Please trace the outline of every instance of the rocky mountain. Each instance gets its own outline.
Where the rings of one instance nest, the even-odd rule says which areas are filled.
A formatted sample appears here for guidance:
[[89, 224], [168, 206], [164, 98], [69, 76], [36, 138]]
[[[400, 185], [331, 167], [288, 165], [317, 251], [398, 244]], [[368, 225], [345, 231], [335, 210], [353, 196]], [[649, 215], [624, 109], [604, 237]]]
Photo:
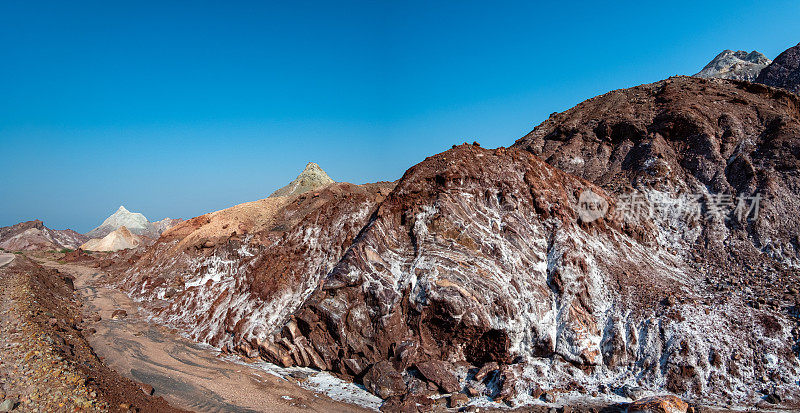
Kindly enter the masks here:
[[148, 220], [143, 214], [130, 212], [124, 206], [120, 206], [116, 212], [104, 220], [103, 224], [85, 234], [90, 238], [100, 239], [123, 226], [129, 231], [134, 234], [144, 236], [151, 238], [158, 238], [162, 232], [178, 223], [183, 221], [179, 219], [166, 218], [160, 221], [153, 223]]
[[699, 72], [694, 76], [704, 78], [718, 78], [750, 81], [754, 81], [761, 71], [772, 62], [764, 55], [756, 51], [749, 52], [741, 51], [724, 50], [710, 62]]
[[710, 257], [710, 261], [731, 264], [735, 261], [743, 272], [753, 271], [746, 267], [770, 258], [776, 265], [794, 267], [800, 266], [800, 245], [796, 236], [800, 231], [800, 199], [796, 180], [800, 150], [800, 121], [798, 96], [762, 85], [739, 82], [679, 77], [630, 89], [614, 91], [589, 100], [564, 113], [554, 115], [516, 143], [515, 147], [526, 149], [560, 169], [598, 184], [619, 196], [634, 190], [646, 192], [653, 197], [663, 196], [672, 199], [695, 195], [705, 208], [737, 206], [740, 197], [761, 197], [759, 213], [770, 218], [749, 221], [725, 213], [717, 220], [694, 226], [688, 222], [663, 222], [667, 231], [671, 225], [686, 225], [699, 231], [674, 231], [690, 238], [674, 240], [674, 248], [687, 248]]
[[[774, 308], [753, 308], [750, 293], [791, 274], [782, 265], [746, 280], [753, 290], [737, 291], [703, 266], [683, 255], [697, 246], [676, 250], [669, 238], [681, 236], [679, 229], [666, 230], [660, 222], [618, 216], [620, 202], [613, 193], [552, 167], [520, 149], [483, 150], [477, 147], [463, 146], [430, 158], [409, 170], [381, 206], [342, 259], [276, 335], [267, 330], [242, 337], [266, 359], [284, 365], [310, 366], [348, 375], [391, 403], [415, 403], [433, 387], [444, 393], [465, 391], [522, 406], [543, 394], [587, 393], [639, 387], [646, 393], [674, 392], [687, 399], [721, 402], [758, 403], [764, 391], [778, 391], [789, 400], [798, 400], [798, 390], [790, 384], [800, 376], [800, 365], [794, 352], [796, 323], [780, 303]], [[589, 223], [580, 219], [580, 200], [587, 191], [608, 206], [609, 214]], [[766, 256], [758, 264], [781, 265]], [[480, 370], [497, 371], [487, 380]]]
[[12, 251], [35, 250], [51, 250], [74, 249], [86, 241], [87, 237], [72, 230], [53, 230], [44, 226], [43, 222], [38, 220], [24, 222], [11, 226], [0, 228], [0, 248]]
[[136, 248], [144, 244], [144, 240], [127, 229], [124, 225], [109, 233], [104, 237], [91, 239], [79, 247], [85, 251], [100, 251], [111, 252], [126, 249]]
[[298, 177], [287, 185], [273, 192], [270, 197], [286, 196], [297, 195], [326, 186], [335, 182], [328, 176], [326, 172], [319, 167], [319, 165], [313, 162], [309, 162], [304, 169], [298, 176]]
[[134, 266], [123, 265], [124, 277], [120, 282], [132, 295], [146, 306], [162, 302], [152, 309], [154, 317], [185, 332], [192, 338], [218, 347], [231, 349], [241, 341], [233, 338], [251, 335], [250, 331], [276, 326], [316, 288], [320, 280], [344, 254], [347, 248], [369, 219], [372, 212], [393, 187], [393, 183], [357, 185], [346, 183], [334, 183], [312, 192], [267, 198], [189, 219], [168, 231], [139, 257], [131, 257]]
[[558, 405], [582, 396], [621, 401], [670, 392], [694, 403], [763, 408], [776, 404], [788, 410], [800, 407], [798, 348], [800, 344], [800, 193], [800, 97], [780, 89], [743, 81], [679, 77], [599, 96], [551, 117], [509, 148], [490, 150], [465, 144], [429, 158], [408, 170], [396, 184], [331, 184], [300, 194], [277, 196], [194, 218], [173, 228], [139, 256], [129, 255], [119, 283], [161, 322], [213, 346], [287, 366], [307, 366], [347, 376], [386, 400], [386, 410], [412, 409], [431, 405], [436, 396], [489, 398], [515, 407], [542, 400]]
[[755, 81], [764, 84], [771, 86], [780, 87], [795, 93], [800, 93], [800, 43], [782, 53], [767, 67], [761, 72]]

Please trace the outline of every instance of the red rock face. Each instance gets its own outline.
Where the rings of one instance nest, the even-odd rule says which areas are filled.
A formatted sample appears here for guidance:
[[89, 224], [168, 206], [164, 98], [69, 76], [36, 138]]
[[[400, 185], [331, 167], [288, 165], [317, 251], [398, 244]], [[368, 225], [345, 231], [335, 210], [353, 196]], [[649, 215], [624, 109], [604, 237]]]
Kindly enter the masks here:
[[800, 43], [782, 53], [768, 66], [761, 71], [755, 82], [785, 89], [796, 93], [800, 93]]
[[[623, 377], [637, 377], [653, 389], [664, 389], [691, 397], [723, 400], [734, 387], [755, 385], [747, 372], [774, 372], [777, 383], [797, 377], [798, 366], [788, 328], [780, 326], [766, 337], [761, 326], [749, 324], [754, 312], [740, 299], [708, 299], [704, 273], [659, 244], [658, 225], [644, 221], [627, 223], [612, 217], [617, 203], [599, 187], [558, 170], [526, 152], [514, 149], [487, 150], [465, 145], [429, 158], [408, 171], [324, 282], [293, 315], [283, 331], [260, 342], [262, 355], [268, 360], [287, 365], [314, 366], [375, 383], [375, 363], [390, 381], [400, 371], [413, 394], [416, 380], [430, 381], [443, 391], [444, 377], [457, 376], [458, 388], [483, 388], [488, 395], [521, 404], [536, 385], [546, 390], [589, 389], [601, 383], [625, 384]], [[581, 193], [588, 189], [609, 203], [611, 215], [588, 223], [580, 220], [577, 207]], [[782, 354], [768, 369], [760, 360], [730, 358], [744, 348], [759, 354]], [[476, 381], [470, 370], [495, 361], [501, 366], [500, 376]], [[707, 361], [718, 352], [724, 360], [716, 367]], [[760, 397], [746, 390], [736, 397]]]

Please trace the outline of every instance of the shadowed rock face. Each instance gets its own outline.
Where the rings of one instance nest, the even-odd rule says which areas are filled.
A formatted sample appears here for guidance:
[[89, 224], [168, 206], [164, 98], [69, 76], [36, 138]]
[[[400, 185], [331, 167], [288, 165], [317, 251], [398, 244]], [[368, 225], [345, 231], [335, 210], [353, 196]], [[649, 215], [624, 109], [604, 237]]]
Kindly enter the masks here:
[[796, 93], [800, 93], [800, 43], [780, 54], [770, 65], [763, 69], [755, 81], [766, 85], [783, 88]]
[[[516, 404], [526, 401], [535, 388], [588, 391], [602, 384], [621, 386], [634, 377], [652, 391], [671, 391], [690, 398], [710, 400], [758, 400], [756, 377], [769, 371], [776, 378], [769, 383], [793, 394], [794, 388], [782, 383], [794, 381], [800, 371], [792, 349], [791, 328], [784, 315], [754, 311], [741, 297], [730, 297], [705, 284], [706, 273], [660, 243], [663, 229], [648, 220], [624, 221], [615, 217], [616, 201], [599, 187], [558, 170], [520, 149], [487, 150], [465, 145], [429, 158], [409, 170], [322, 284], [290, 318], [280, 333], [256, 339], [261, 356], [282, 365], [310, 366], [349, 375], [385, 397], [398, 397], [398, 374], [407, 385], [406, 392], [414, 393], [419, 381], [429, 381], [445, 393], [468, 386]], [[609, 216], [583, 223], [576, 212], [581, 194], [588, 189], [610, 204]], [[472, 379], [476, 367], [497, 362], [500, 370], [488, 381]], [[768, 368], [762, 360], [738, 354], [779, 354]]]

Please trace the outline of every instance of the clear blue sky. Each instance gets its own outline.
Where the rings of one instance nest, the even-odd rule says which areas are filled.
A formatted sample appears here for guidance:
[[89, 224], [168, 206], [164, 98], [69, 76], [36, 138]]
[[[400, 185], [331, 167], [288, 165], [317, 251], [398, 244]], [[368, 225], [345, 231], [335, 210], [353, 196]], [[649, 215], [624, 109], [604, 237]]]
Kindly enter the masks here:
[[282, 2], [159, 2], [0, 1], [0, 227], [37, 217], [53, 228], [92, 229], [121, 204], [154, 220], [167, 216], [185, 218], [263, 197], [295, 177], [308, 161], [317, 161], [335, 180], [359, 183], [398, 179], [408, 167], [459, 142], [478, 140], [485, 147], [508, 146], [551, 114], [606, 91], [697, 72], [722, 49], [759, 50], [771, 58], [800, 41], [800, 1], [550, 2]]

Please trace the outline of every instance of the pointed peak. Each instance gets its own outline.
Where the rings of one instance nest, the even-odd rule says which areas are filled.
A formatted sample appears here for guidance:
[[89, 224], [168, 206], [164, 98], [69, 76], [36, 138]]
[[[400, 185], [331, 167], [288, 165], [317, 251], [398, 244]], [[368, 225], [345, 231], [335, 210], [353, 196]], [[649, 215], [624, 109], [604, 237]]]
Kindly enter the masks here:
[[309, 162], [301, 173], [300, 175], [313, 173], [311, 174], [324, 174], [326, 177], [327, 175], [325, 172], [317, 163], [313, 162]]
[[129, 212], [125, 207], [121, 205], [118, 209], [117, 212]]
[[286, 186], [272, 193], [269, 197], [280, 196], [284, 196], [298, 194], [324, 186], [335, 182], [316, 162], [308, 162], [303, 171], [290, 183]]

